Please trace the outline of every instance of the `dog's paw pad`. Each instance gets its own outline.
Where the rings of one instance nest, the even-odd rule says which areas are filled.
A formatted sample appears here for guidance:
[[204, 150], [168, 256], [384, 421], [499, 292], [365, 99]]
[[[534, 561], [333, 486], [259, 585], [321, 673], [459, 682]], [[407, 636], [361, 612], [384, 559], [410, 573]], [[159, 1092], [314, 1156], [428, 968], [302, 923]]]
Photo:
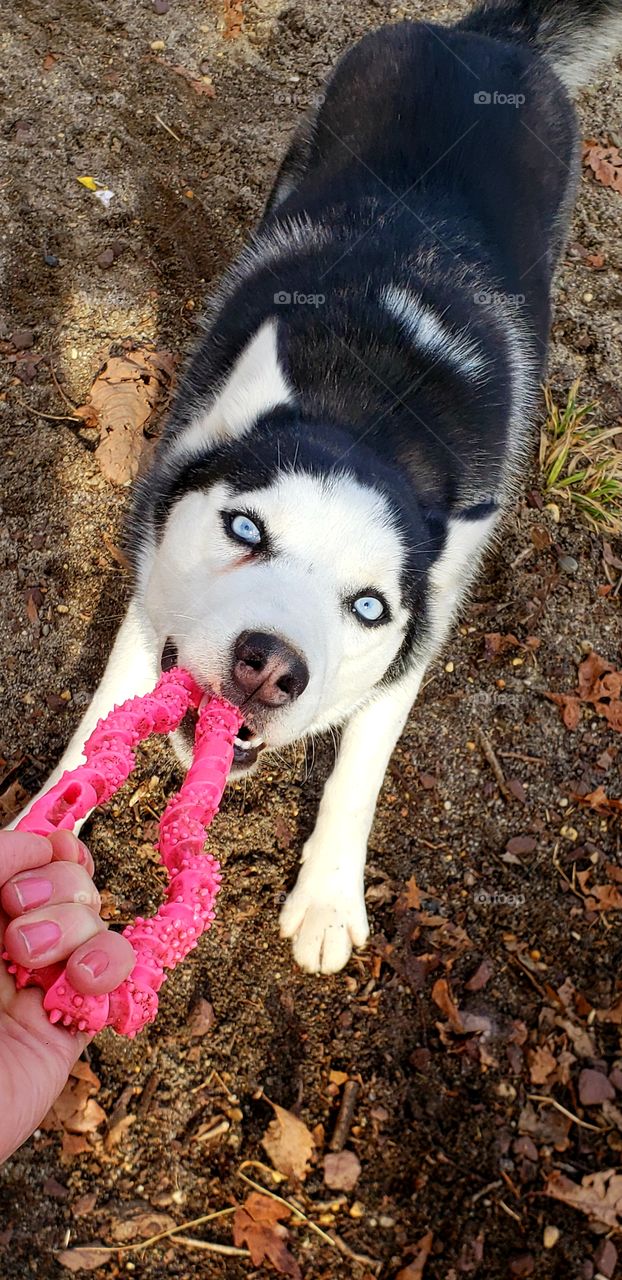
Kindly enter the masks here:
[[335, 973], [342, 969], [348, 961], [353, 945], [362, 946], [366, 942], [369, 932], [364, 902], [358, 899], [346, 900], [334, 906], [334, 898], [331, 903], [314, 900], [294, 890], [285, 903], [280, 920], [281, 936], [291, 938], [294, 957], [298, 965], [305, 971], [315, 973]]

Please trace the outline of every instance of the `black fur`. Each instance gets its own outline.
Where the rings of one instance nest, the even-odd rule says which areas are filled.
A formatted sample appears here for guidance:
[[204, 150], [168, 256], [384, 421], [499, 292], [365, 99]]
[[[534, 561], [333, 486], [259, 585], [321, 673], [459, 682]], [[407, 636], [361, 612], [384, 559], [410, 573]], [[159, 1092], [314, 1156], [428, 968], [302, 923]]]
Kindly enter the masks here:
[[[479, 518], [503, 502], [529, 442], [529, 408], [545, 369], [553, 274], [565, 241], [578, 175], [577, 121], [574, 108], [550, 61], [558, 44], [562, 54], [607, 11], [601, 0], [521, 0], [480, 7], [455, 27], [403, 22], [364, 37], [339, 63], [318, 106], [297, 132], [280, 170], [263, 219], [248, 251], [225, 278], [213, 306], [211, 321], [185, 376], [152, 472], [139, 484], [131, 523], [130, 552], [139, 559], [141, 538], [161, 522], [179, 494], [223, 476], [241, 488], [269, 482], [280, 464], [321, 471], [341, 468], [386, 491], [414, 554], [406, 572], [425, 567], [439, 552], [450, 517]], [[296, 397], [295, 409], [258, 421], [250, 438], [172, 465], [166, 451], [213, 393], [260, 325], [271, 316], [278, 322], [279, 355]], [[452, 331], [464, 332], [487, 359], [485, 377], [469, 377], [450, 360], [417, 346], [381, 303], [381, 291], [392, 281], [422, 298]], [[324, 295], [318, 306], [278, 300], [296, 295]], [[291, 232], [297, 226], [313, 228], [304, 245]], [[280, 250], [266, 259], [265, 246], [277, 239]], [[525, 366], [522, 389], [513, 359]]]

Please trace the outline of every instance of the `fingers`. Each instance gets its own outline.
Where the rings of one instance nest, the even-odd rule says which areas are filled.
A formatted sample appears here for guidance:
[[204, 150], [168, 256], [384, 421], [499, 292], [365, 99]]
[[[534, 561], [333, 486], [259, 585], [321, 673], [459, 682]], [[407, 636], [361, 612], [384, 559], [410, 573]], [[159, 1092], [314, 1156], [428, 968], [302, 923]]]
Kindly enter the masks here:
[[37, 969], [65, 959], [81, 944], [105, 931], [105, 925], [96, 912], [88, 907], [73, 903], [60, 904], [31, 911], [11, 921], [4, 933], [4, 945], [12, 960], [29, 968]]
[[10, 831], [0, 831], [0, 886], [21, 870], [47, 865], [51, 860], [53, 855], [52, 845], [45, 837], [25, 832]]
[[85, 943], [72, 954], [67, 963], [66, 969], [67, 977], [76, 990], [86, 995], [98, 995], [109, 992], [125, 980], [136, 964], [136, 956], [128, 940], [120, 934], [107, 931]]
[[99, 912], [101, 904], [100, 896], [86, 869], [75, 862], [59, 861], [14, 876], [0, 891], [0, 903], [8, 915], [12, 918], [48, 905], [52, 906], [61, 903], [78, 903]]
[[60, 830], [51, 834], [49, 839], [53, 852], [53, 860], [77, 863], [85, 868], [90, 877], [94, 874], [94, 865], [92, 857], [86, 846], [71, 832], [67, 830]]

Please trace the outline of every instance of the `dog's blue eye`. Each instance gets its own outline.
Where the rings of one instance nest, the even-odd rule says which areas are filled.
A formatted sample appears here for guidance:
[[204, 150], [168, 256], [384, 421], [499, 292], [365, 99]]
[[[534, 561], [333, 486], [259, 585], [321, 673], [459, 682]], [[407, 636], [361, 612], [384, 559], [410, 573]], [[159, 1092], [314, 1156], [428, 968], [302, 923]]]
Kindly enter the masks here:
[[261, 543], [262, 537], [260, 530], [257, 525], [249, 516], [242, 514], [236, 514], [230, 517], [229, 525], [231, 532], [236, 539], [251, 546], [256, 546]]
[[367, 623], [374, 623], [379, 621], [383, 616], [385, 612], [385, 607], [384, 603], [380, 598], [370, 595], [362, 595], [354, 600], [352, 606], [353, 610], [361, 620]]

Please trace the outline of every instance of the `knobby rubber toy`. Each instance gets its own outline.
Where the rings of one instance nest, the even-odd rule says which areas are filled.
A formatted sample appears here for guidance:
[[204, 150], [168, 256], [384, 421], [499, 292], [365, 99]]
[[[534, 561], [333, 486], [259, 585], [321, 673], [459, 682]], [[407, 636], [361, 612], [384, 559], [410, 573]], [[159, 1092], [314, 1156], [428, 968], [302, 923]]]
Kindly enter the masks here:
[[226, 700], [206, 696], [188, 673], [178, 668], [162, 675], [152, 693], [128, 700], [100, 721], [83, 748], [86, 762], [68, 773], [31, 807], [16, 829], [46, 835], [57, 829], [72, 829], [76, 821], [112, 797], [135, 768], [134, 748], [154, 732], [164, 734], [176, 729], [189, 709], [198, 709], [193, 760], [180, 791], [168, 803], [160, 821], [158, 851], [169, 876], [165, 902], [151, 919], [138, 918], [123, 931], [134, 949], [137, 961], [129, 977], [108, 995], [83, 996], [71, 986], [60, 963], [34, 972], [9, 962], [17, 986], [37, 985], [45, 991], [44, 1006], [52, 1023], [60, 1022], [70, 1030], [94, 1034], [107, 1025], [130, 1038], [155, 1018], [165, 969], [174, 969], [189, 953], [213, 920], [215, 899], [221, 880], [218, 861], [203, 851], [208, 826], [217, 812], [233, 757], [233, 740], [243, 721], [240, 712]]

